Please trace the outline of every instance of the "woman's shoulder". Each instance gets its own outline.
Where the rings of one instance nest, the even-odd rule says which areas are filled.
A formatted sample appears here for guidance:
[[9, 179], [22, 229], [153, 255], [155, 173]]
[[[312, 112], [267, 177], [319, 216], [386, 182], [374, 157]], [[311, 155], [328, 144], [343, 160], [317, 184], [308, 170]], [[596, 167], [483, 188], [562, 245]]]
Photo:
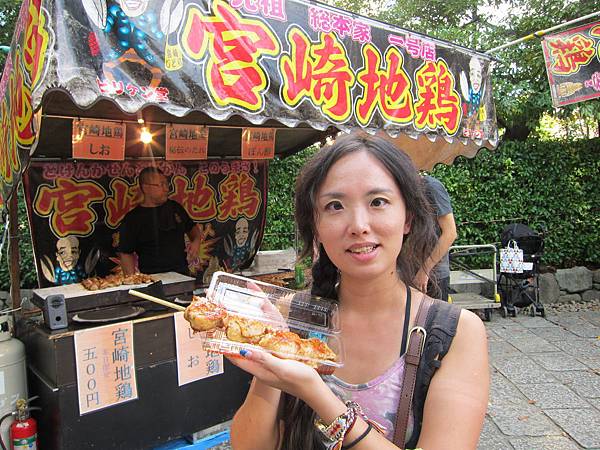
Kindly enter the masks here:
[[484, 324], [478, 316], [471, 311], [463, 309], [460, 313], [460, 317], [457, 328], [456, 339], [467, 342], [471, 342], [474, 340], [486, 341], [486, 332]]

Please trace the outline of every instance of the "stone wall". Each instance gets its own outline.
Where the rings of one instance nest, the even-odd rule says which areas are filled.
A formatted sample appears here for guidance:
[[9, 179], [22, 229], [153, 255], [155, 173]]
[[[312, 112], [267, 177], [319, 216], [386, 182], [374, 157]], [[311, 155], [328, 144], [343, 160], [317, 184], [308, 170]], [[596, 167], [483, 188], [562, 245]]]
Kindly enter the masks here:
[[547, 273], [539, 275], [540, 291], [540, 301], [545, 304], [590, 301], [600, 299], [600, 269], [592, 271], [584, 267], [576, 267], [569, 269], [558, 269], [555, 274], [551, 273]]

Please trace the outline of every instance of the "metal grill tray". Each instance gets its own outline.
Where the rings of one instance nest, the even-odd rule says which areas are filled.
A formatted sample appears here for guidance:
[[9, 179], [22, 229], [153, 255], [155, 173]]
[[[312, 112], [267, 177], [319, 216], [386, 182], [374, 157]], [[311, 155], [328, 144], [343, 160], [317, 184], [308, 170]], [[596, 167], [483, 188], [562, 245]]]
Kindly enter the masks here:
[[122, 305], [118, 305], [116, 306], [85, 311], [75, 314], [72, 318], [73, 321], [81, 323], [104, 323], [127, 319], [139, 316], [145, 312], [144, 308], [138, 306]]

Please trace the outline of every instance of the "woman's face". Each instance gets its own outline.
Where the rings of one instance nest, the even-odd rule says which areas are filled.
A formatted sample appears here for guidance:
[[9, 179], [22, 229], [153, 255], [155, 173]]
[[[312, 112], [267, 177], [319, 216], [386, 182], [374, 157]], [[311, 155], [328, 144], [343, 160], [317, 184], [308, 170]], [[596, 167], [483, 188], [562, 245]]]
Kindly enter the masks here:
[[410, 230], [410, 222], [407, 217], [404, 199], [392, 176], [377, 159], [365, 151], [358, 151], [345, 156], [336, 162], [331, 168], [317, 194], [317, 210], [316, 221], [317, 237], [323, 245], [330, 258], [343, 275], [359, 278], [372, 279], [384, 273], [395, 273], [397, 257], [401, 249], [404, 235]]

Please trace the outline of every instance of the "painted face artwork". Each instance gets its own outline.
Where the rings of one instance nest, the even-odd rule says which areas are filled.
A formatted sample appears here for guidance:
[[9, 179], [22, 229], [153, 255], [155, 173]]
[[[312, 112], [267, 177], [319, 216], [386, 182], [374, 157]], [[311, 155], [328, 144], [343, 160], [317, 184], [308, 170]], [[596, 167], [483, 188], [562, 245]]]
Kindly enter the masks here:
[[137, 17], [141, 15], [146, 11], [149, 1], [150, 0], [119, 0], [119, 4], [125, 14], [130, 17]]
[[235, 240], [237, 246], [242, 247], [247, 241], [249, 233], [249, 226], [248, 222], [245, 218], [241, 218], [236, 222], [235, 229]]
[[470, 71], [469, 73], [471, 85], [472, 88], [475, 93], [479, 93], [482, 85], [482, 80], [483, 78], [481, 61], [477, 58], [473, 57], [470, 61]]
[[365, 151], [359, 151], [343, 157], [332, 166], [317, 194], [317, 209], [316, 222], [318, 238], [332, 261], [342, 273], [359, 278], [371, 279], [385, 273], [395, 272], [397, 258], [401, 250], [404, 236], [410, 229], [410, 222], [407, 218], [404, 198], [392, 176], [377, 159]]
[[62, 270], [67, 271], [72, 270], [76, 265], [80, 256], [79, 241], [76, 237], [72, 236], [58, 239], [56, 246], [57, 248], [56, 258]]

